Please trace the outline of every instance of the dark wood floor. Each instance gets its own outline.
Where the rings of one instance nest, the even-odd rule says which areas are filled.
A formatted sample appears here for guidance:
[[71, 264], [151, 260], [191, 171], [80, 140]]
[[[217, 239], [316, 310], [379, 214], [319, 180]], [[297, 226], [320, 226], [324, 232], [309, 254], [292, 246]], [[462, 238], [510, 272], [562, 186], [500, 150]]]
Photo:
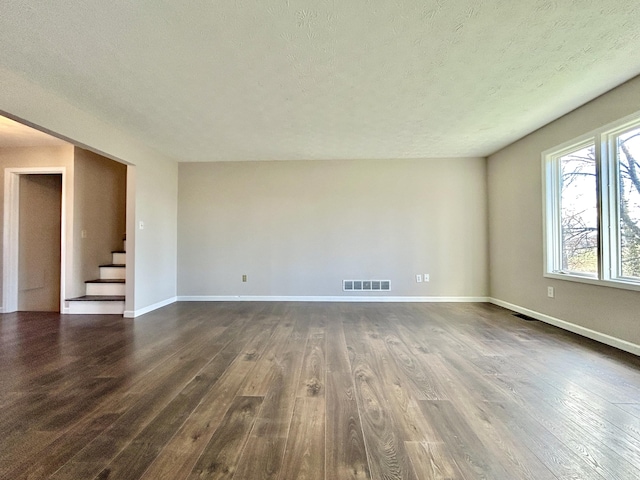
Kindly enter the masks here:
[[65, 316], [25, 313], [0, 315], [0, 478], [111, 479], [185, 479], [208, 478], [261, 479], [509, 479], [640, 479], [640, 359], [537, 322], [527, 322], [496, 306], [481, 304], [324, 304], [248, 303], [178, 303], [133, 320], [110, 316]]

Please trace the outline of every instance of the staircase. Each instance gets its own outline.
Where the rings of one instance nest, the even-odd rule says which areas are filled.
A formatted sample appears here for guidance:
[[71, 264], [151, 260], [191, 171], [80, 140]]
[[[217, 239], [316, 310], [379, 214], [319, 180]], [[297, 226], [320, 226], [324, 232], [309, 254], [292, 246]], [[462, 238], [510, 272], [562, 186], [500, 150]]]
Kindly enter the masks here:
[[100, 278], [95, 280], [85, 281], [86, 294], [83, 296], [66, 300], [66, 304], [68, 308], [67, 312], [73, 314], [123, 314], [125, 306], [125, 285], [126, 263], [126, 255], [125, 251], [112, 251], [112, 263], [99, 266]]

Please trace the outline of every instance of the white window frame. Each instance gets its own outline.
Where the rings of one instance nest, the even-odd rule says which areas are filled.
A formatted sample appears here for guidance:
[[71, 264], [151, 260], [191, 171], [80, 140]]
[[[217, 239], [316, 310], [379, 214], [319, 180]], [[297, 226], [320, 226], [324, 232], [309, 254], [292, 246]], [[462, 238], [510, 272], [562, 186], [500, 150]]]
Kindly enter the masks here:
[[[615, 138], [629, 130], [640, 127], [640, 112], [636, 113], [557, 146], [542, 152], [543, 222], [543, 235], [544, 277], [624, 289], [640, 291], [640, 279], [623, 277], [619, 269], [621, 265], [619, 243], [620, 238], [617, 171], [617, 155]], [[595, 144], [596, 176], [598, 207], [598, 275], [593, 275], [562, 271], [561, 253], [562, 241], [560, 210], [561, 193], [560, 188], [560, 157], [591, 144]]]

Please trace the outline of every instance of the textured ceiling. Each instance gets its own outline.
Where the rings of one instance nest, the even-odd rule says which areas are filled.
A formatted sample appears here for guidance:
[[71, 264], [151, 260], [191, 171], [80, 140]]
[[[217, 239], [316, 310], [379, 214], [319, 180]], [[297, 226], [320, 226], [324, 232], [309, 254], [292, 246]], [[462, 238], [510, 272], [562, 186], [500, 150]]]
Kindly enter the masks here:
[[168, 0], [59, 0], [53, 1], [2, 1], [0, 20], [0, 63], [61, 96], [73, 104], [130, 133], [168, 155], [183, 161], [290, 159], [417, 158], [487, 155], [640, 73], [640, 3], [636, 0], [346, 0], [253, 0], [176, 2]]

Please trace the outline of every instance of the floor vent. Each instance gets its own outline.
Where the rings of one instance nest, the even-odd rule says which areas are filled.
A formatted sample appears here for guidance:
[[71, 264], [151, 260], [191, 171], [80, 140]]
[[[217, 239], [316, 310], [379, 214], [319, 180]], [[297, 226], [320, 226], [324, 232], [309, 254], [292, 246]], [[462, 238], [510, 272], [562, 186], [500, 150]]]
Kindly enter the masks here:
[[343, 280], [343, 291], [390, 291], [390, 280]]
[[520, 318], [527, 321], [538, 321], [538, 320], [534, 318], [521, 313], [514, 313], [513, 316]]

